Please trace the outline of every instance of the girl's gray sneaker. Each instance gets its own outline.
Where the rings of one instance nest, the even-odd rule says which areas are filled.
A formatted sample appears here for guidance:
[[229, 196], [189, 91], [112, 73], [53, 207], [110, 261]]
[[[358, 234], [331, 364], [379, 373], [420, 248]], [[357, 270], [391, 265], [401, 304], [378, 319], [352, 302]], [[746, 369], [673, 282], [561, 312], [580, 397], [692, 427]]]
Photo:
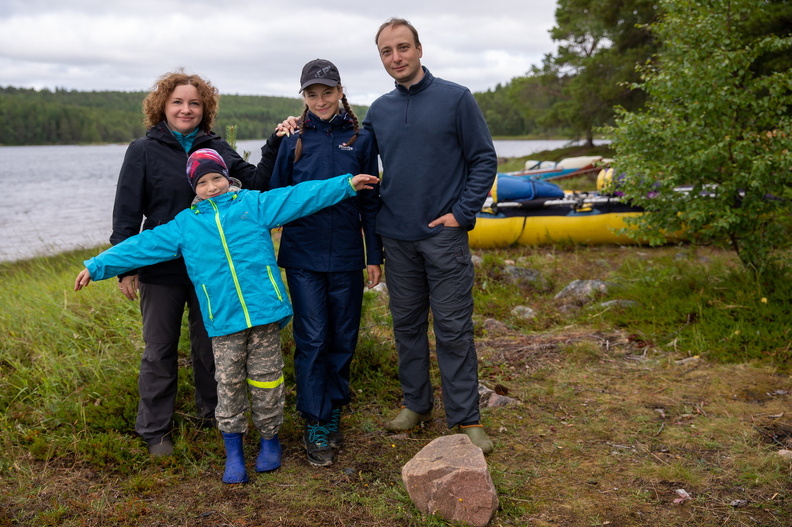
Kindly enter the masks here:
[[343, 434], [341, 430], [341, 422], [342, 408], [336, 408], [332, 410], [331, 421], [326, 425], [328, 442], [331, 447], [338, 450], [343, 444]]
[[317, 421], [306, 421], [303, 437], [303, 443], [306, 449], [308, 462], [316, 466], [327, 466], [332, 464], [334, 460], [334, 452], [328, 441], [328, 431], [326, 427]]

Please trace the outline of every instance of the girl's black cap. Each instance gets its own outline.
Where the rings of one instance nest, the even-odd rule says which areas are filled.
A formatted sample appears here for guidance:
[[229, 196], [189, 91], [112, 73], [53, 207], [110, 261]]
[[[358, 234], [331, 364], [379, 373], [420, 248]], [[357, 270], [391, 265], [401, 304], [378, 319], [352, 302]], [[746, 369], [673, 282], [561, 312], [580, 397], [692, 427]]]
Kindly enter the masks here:
[[315, 59], [304, 66], [300, 80], [301, 85], [300, 92], [312, 84], [322, 84], [333, 87], [337, 86], [340, 82], [340, 75], [335, 65], [329, 61], [322, 59]]

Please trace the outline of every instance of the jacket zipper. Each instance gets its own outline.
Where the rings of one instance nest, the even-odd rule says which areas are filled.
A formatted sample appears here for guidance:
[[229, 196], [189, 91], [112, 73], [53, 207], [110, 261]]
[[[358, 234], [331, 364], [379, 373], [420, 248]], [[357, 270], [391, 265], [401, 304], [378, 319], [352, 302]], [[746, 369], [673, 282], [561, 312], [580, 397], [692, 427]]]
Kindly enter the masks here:
[[[252, 327], [249, 312], [244, 299], [239, 281], [226, 239], [221, 222], [219, 209], [213, 200], [208, 200], [215, 211], [215, 221], [220, 237], [234, 283], [245, 318], [246, 322], [248, 328]], [[280, 293], [278, 292], [279, 297], [280, 299]]]
[[213, 311], [211, 303], [211, 299], [210, 295], [209, 295], [205, 284], [202, 284], [202, 288], [206, 299], [207, 301], [207, 307], [209, 311], [208, 315], [210, 320], [214, 320], [213, 313]]
[[280, 301], [282, 302], [283, 300], [282, 296], [276, 281], [273, 276], [272, 270], [271, 266], [267, 265], [267, 271], [269, 279], [272, 285], [279, 300]]

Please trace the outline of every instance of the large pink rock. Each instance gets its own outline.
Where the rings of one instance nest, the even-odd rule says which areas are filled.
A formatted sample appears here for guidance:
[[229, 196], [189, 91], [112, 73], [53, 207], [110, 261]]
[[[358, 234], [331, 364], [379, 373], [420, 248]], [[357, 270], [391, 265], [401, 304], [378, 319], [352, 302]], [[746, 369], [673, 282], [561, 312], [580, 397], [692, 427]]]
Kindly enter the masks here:
[[465, 434], [453, 434], [435, 439], [414, 456], [402, 469], [402, 478], [410, 497], [417, 508], [425, 514], [436, 514], [450, 521], [463, 522], [476, 527], [485, 527], [490, 521], [500, 504], [482, 450], [471, 443]]

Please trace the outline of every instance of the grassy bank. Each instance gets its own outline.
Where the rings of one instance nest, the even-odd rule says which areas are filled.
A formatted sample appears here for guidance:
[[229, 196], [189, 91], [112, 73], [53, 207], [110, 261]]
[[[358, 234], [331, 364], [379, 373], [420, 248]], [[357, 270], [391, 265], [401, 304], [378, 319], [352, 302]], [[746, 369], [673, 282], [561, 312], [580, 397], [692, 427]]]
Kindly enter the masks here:
[[[790, 355], [791, 285], [782, 277], [762, 290], [750, 282], [729, 252], [699, 247], [553, 247], [477, 251], [476, 322], [481, 382], [520, 401], [516, 406], [483, 409], [484, 422], [497, 446], [488, 463], [502, 503], [492, 525], [592, 526], [597, 525], [792, 525], [792, 465], [776, 452], [792, 446]], [[391, 435], [381, 425], [398, 409], [400, 394], [386, 298], [367, 292], [362, 334], [353, 370], [354, 400], [343, 420], [348, 440], [335, 465], [322, 469], [309, 466], [299, 445], [300, 426], [295, 411], [289, 332], [283, 332], [288, 387], [286, 420], [281, 435], [285, 448], [284, 466], [274, 474], [254, 475], [249, 485], [228, 487], [219, 482], [224, 460], [218, 431], [193, 428], [189, 365], [184, 357], [177, 410], [176, 455], [152, 460], [133, 431], [136, 406], [136, 373], [142, 345], [137, 304], [123, 299], [112, 280], [96, 283], [78, 294], [70, 290], [81, 261], [95, 251], [80, 252], [0, 266], [0, 340], [0, 526], [196, 525], [201, 526], [448, 525], [441, 518], [423, 518], [412, 505], [399, 477], [402, 465], [434, 438], [447, 432], [440, 406], [428, 426], [411, 434]], [[574, 279], [601, 279], [609, 284], [609, 294], [583, 306], [561, 306], [554, 295]], [[542, 279], [515, 282], [510, 266], [534, 270]], [[512, 311], [518, 305], [532, 308], [536, 315], [527, 319]], [[255, 455], [255, 435], [247, 438], [249, 459]]]

